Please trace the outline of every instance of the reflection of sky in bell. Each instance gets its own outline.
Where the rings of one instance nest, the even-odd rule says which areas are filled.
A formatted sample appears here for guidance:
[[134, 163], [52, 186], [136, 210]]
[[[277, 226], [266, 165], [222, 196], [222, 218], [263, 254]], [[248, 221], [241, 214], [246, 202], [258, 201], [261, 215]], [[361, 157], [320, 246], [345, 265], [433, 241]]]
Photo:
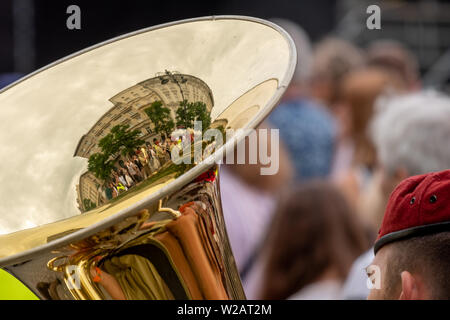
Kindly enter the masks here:
[[0, 94], [0, 116], [2, 123], [0, 138], [1, 173], [0, 196], [1, 203], [0, 222], [0, 233], [6, 233], [55, 221], [77, 214], [75, 186], [79, 176], [86, 169], [87, 159], [72, 158], [78, 141], [104, 113], [113, 106], [108, 100], [117, 93], [166, 69], [192, 75], [202, 79], [213, 91], [215, 106], [211, 114], [213, 119], [227, 106], [242, 94], [259, 83], [270, 78], [281, 78], [286, 71], [289, 57], [287, 42], [275, 31], [261, 24], [234, 20], [217, 20], [213, 22], [199, 22], [176, 26], [139, 35], [116, 42], [79, 56], [50, 69]]

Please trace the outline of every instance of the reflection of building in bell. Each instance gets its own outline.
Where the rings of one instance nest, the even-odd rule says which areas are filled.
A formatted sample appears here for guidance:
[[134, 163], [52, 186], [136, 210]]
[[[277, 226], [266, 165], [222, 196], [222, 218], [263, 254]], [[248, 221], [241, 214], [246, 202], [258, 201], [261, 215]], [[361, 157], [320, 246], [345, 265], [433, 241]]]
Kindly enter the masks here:
[[106, 197], [102, 196], [102, 191], [101, 187], [103, 182], [94, 176], [91, 172], [87, 171], [80, 176], [79, 183], [76, 187], [77, 193], [77, 201], [79, 208], [82, 212], [88, 211], [96, 207], [103, 205]]
[[[156, 101], [161, 102], [162, 106], [170, 110], [170, 117], [176, 124], [176, 110], [180, 107], [180, 103], [185, 100], [189, 103], [200, 102], [205, 103], [208, 114], [212, 110], [214, 103], [211, 89], [201, 79], [188, 75], [167, 71], [163, 73], [158, 73], [156, 77], [145, 80], [120, 92], [109, 99], [113, 107], [103, 114], [86, 134], [79, 141], [75, 151], [74, 156], [82, 157], [88, 159], [93, 155], [102, 152], [98, 142], [110, 133], [112, 128], [121, 125], [128, 125], [128, 131], [140, 131], [139, 139], [151, 144], [154, 138], [160, 140], [162, 132], [156, 132], [155, 127], [146, 111]], [[105, 204], [109, 197], [105, 194], [104, 181], [95, 177], [93, 173], [87, 171], [81, 175], [77, 188], [77, 203], [82, 213]], [[116, 169], [126, 168], [119, 164], [119, 160], [126, 161], [127, 159], [118, 154], [113, 154]]]
[[108, 111], [107, 111], [81, 139], [78, 144], [74, 156], [88, 158], [92, 154], [100, 151], [98, 143], [104, 136], [108, 134], [110, 129], [117, 125], [130, 125], [129, 131], [137, 129], [141, 131], [143, 140], [150, 141], [159, 134], [153, 131], [154, 127], [144, 110], [150, 106], [154, 101], [160, 101], [171, 110], [171, 115], [175, 120], [175, 112], [183, 98], [189, 102], [201, 102], [205, 103], [208, 111], [211, 111], [214, 103], [212, 93], [208, 85], [198, 78], [188, 75], [176, 73], [170, 73], [170, 78], [160, 76], [148, 79], [122, 91], [108, 100], [115, 105]]

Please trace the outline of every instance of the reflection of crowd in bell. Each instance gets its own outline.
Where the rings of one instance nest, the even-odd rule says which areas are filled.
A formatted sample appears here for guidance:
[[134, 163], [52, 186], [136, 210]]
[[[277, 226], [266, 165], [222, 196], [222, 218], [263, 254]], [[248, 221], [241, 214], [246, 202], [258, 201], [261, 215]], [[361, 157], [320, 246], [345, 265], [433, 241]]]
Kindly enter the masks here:
[[171, 142], [164, 139], [161, 142], [155, 138], [152, 144], [147, 142], [146, 145], [136, 149], [134, 154], [118, 161], [118, 166], [115, 167], [109, 181], [105, 184], [103, 192], [103, 197], [108, 200], [110, 200], [116, 197], [120, 194], [134, 187], [155, 173], [166, 163], [170, 160], [170, 150]]

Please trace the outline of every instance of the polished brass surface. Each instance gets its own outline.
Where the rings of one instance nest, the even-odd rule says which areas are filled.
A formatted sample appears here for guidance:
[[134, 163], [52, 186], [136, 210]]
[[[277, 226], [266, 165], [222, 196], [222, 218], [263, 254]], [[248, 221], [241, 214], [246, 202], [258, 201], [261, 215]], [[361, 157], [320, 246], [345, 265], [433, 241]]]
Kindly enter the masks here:
[[[254, 128], [271, 110], [289, 82], [294, 68], [295, 50], [291, 40], [283, 30], [263, 20], [241, 17], [208, 17], [177, 22], [136, 32], [82, 51], [42, 69], [0, 92], [0, 115], [4, 122], [0, 136], [0, 154], [3, 159], [2, 174], [5, 183], [0, 184], [1, 213], [0, 224], [0, 266], [21, 280], [41, 299], [237, 299], [245, 297], [225, 230], [219, 195], [219, 166], [207, 159], [219, 159], [220, 153], [214, 141], [192, 139], [211, 127], [221, 130]], [[201, 148], [200, 157], [189, 155], [182, 158], [191, 162], [178, 164], [171, 156], [172, 148], [196, 148], [196, 144]], [[237, 134], [226, 142], [232, 146], [244, 136]], [[194, 120], [201, 121], [201, 130], [194, 126]]]

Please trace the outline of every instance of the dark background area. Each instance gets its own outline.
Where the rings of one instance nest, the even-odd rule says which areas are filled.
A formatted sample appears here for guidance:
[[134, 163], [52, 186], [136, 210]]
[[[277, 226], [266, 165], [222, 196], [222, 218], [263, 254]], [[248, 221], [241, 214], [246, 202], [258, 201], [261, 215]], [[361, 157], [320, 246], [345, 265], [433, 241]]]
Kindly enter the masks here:
[[[34, 33], [35, 53], [33, 67], [41, 67], [57, 59], [84, 48], [119, 35], [143, 28], [152, 26], [167, 22], [203, 16], [228, 14], [239, 15], [246, 15], [264, 18], [281, 17], [289, 18], [302, 24], [313, 39], [317, 39], [331, 30], [334, 24], [334, 13], [335, 1], [327, 0], [303, 1], [290, 1], [286, 0], [272, 1], [251, 0], [247, 1], [227, 0], [203, 2], [185, 1], [162, 1], [112, 0], [108, 1], [68, 0], [51, 1], [47, 0], [30, 1], [34, 8], [29, 10], [34, 10]], [[0, 5], [0, 37], [1, 41], [0, 62], [0, 72], [9, 72], [18, 71], [27, 72], [32, 70], [15, 70], [13, 56], [13, 1], [24, 1], [22, 0], [1, 0]], [[81, 30], [67, 30], [66, 21], [69, 16], [66, 12], [67, 6], [77, 4], [81, 9]], [[27, 10], [26, 5], [22, 10]]]
[[[14, 73], [25, 74], [44, 66], [60, 58], [105, 40], [133, 31], [167, 22], [210, 15], [244, 15], [268, 19], [277, 17], [292, 20], [304, 28], [314, 43], [325, 36], [332, 35], [345, 39], [363, 48], [373, 41], [379, 39], [393, 39], [401, 42], [418, 57], [424, 85], [450, 92], [450, 2], [442, 0], [334, 0], [219, 0], [206, 2], [162, 0], [153, 1], [133, 0], [60, 0], [56, 1], [44, 0], [0, 0], [0, 73]], [[377, 4], [381, 9], [381, 30], [369, 30], [366, 26], [367, 6]], [[71, 15], [65, 12], [70, 5], [78, 5], [81, 9], [81, 30], [69, 30], [66, 26], [66, 20]]]
[[1, 38], [0, 47], [0, 72], [4, 72], [13, 71], [13, 56], [12, 52], [13, 46], [13, 41], [12, 24], [13, 26], [12, 17], [12, 1], [0, 1], [0, 40]]

